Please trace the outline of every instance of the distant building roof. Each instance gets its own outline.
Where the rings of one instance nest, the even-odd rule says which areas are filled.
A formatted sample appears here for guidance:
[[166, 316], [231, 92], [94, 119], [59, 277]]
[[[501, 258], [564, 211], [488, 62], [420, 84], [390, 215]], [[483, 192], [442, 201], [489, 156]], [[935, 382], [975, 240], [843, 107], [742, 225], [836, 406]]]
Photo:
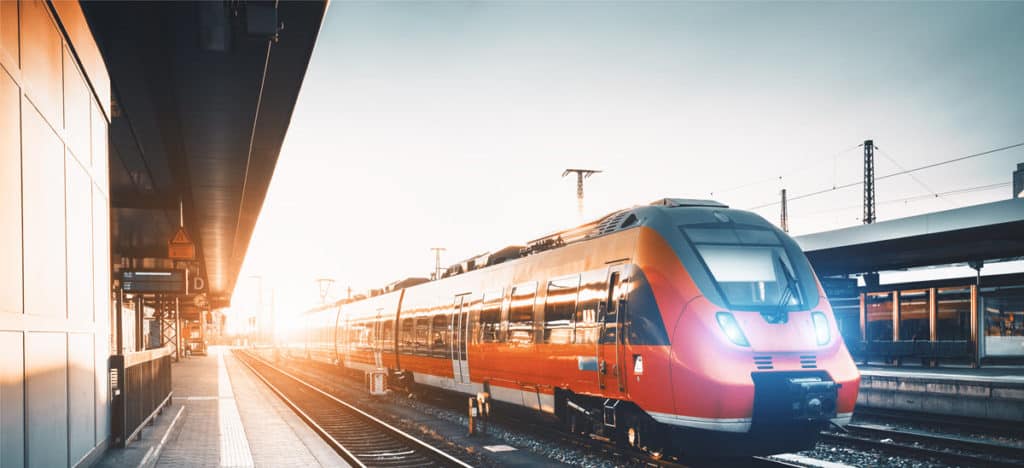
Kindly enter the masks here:
[[1024, 256], [1024, 199], [1010, 199], [1001, 201], [829, 231], [799, 236], [795, 239], [808, 256], [818, 273], [824, 275], [857, 273], [979, 260]]

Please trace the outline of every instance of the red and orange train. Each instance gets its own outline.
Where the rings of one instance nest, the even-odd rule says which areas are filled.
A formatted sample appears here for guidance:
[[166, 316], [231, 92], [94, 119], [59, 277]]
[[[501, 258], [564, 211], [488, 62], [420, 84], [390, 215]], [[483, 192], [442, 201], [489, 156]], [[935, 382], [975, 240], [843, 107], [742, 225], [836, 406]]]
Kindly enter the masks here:
[[360, 371], [386, 370], [393, 385], [433, 387], [473, 395], [486, 391], [491, 399], [557, 415], [573, 431], [601, 434], [648, 450], [737, 455], [774, 453], [811, 447], [823, 425], [848, 423], [857, 397], [859, 374], [839, 334], [829, 303], [808, 261], [792, 239], [758, 215], [704, 200], [667, 199], [619, 211], [591, 223], [454, 266], [440, 280], [402, 283], [374, 297], [324, 306], [305, 313], [303, 329], [289, 344], [290, 353]]

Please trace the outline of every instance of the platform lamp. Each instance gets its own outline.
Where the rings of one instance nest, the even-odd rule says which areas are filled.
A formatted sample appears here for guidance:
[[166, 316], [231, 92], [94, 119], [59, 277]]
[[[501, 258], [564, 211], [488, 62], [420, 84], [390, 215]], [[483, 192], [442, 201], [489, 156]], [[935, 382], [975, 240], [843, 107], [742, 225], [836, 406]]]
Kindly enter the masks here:
[[319, 289], [321, 304], [325, 304], [328, 293], [335, 280], [331, 278], [319, 278], [315, 280], [318, 285]]

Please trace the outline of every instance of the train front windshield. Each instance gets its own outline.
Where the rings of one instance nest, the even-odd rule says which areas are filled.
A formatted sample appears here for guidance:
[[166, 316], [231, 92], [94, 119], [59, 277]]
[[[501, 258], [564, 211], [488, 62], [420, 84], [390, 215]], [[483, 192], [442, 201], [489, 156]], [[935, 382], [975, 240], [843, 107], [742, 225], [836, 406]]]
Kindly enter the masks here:
[[732, 308], [762, 310], [768, 308], [794, 309], [802, 307], [804, 294], [801, 288], [801, 273], [799, 268], [794, 268], [794, 264], [775, 232], [765, 229], [744, 228], [704, 227], [686, 227], [682, 229], [696, 250], [720, 293]]

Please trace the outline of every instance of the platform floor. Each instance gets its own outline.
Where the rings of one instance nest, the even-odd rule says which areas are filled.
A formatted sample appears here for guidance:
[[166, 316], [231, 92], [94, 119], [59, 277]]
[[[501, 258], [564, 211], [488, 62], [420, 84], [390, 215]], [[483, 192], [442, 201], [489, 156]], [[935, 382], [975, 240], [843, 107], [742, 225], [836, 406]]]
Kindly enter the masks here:
[[993, 366], [977, 368], [961, 367], [935, 367], [931, 368], [907, 366], [901, 367], [892, 367], [863, 365], [858, 367], [863, 376], [870, 376], [904, 378], [914, 378], [936, 380], [957, 381], [981, 383], [1019, 384], [1024, 386], [1024, 366]]
[[348, 465], [226, 348], [212, 347], [208, 356], [194, 356], [172, 365], [174, 404], [165, 410], [151, 430], [144, 430], [142, 438], [123, 450], [111, 449], [98, 466], [217, 467], [342, 467]]

